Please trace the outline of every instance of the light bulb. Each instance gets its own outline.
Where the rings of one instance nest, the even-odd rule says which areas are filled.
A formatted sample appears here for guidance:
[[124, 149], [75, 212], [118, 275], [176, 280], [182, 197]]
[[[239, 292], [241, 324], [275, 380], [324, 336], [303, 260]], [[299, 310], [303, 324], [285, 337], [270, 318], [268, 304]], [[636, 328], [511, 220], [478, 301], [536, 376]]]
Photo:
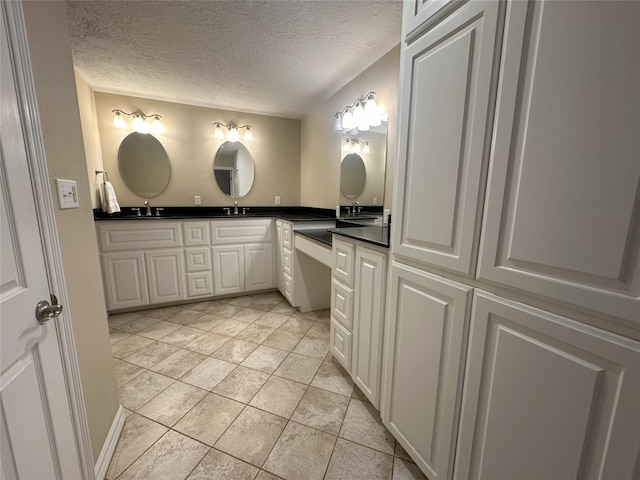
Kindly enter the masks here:
[[361, 151], [360, 143], [358, 142], [356, 142], [353, 147], [353, 153], [359, 154]]
[[222, 139], [224, 138], [224, 134], [222, 129], [220, 125], [218, 123], [215, 128], [214, 134], [214, 138], [218, 139]]
[[370, 127], [367, 116], [363, 113], [361, 117], [360, 118], [360, 123], [357, 124], [357, 127], [358, 131], [368, 131]]
[[113, 121], [113, 126], [117, 128], [126, 128], [126, 122], [124, 118], [119, 111], [115, 111]]
[[244, 139], [245, 141], [249, 141], [253, 140], [253, 135], [251, 131], [250, 127], [246, 127], [246, 129], [244, 135]]
[[369, 154], [370, 153], [370, 149], [368, 141], [366, 144], [365, 142], [365, 145], [363, 149], [363, 153], [365, 154]]
[[239, 138], [237, 127], [233, 126], [232, 128], [231, 126], [228, 136], [228, 140], [231, 142], [237, 142]]
[[346, 139], [343, 145], [343, 151], [347, 152], [351, 150], [351, 144], [349, 140], [347, 139]]
[[150, 128], [151, 132], [156, 133], [162, 133], [166, 130], [165, 129], [160, 119], [159, 115], [155, 115]]
[[383, 108], [379, 106], [378, 110], [382, 121], [387, 122], [389, 117], [389, 116], [388, 112], [385, 112]]
[[334, 132], [338, 132], [342, 131], [342, 119], [340, 114], [338, 113], [336, 116], [334, 123]]
[[353, 115], [355, 126], [357, 126], [359, 130], [361, 129], [358, 127], [366, 122], [366, 118], [362, 104], [360, 101], [358, 101], [354, 110]]
[[381, 125], [381, 120], [379, 111], [376, 103], [373, 97], [370, 97], [367, 101], [365, 105], [364, 111], [367, 121], [370, 126], [377, 126]]
[[356, 124], [354, 120], [353, 114], [347, 109], [342, 118], [342, 128], [346, 130], [350, 130], [354, 128], [355, 128]]
[[140, 115], [136, 114], [135, 116], [134, 114], [133, 126], [134, 130], [139, 133], [146, 133], [144, 124], [144, 120]]

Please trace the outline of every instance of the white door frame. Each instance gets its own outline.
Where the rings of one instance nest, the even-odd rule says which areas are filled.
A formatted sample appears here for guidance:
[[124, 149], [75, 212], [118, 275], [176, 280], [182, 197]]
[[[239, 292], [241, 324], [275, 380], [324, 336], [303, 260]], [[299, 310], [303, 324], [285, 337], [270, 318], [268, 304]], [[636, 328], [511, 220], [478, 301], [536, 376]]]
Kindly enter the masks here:
[[56, 225], [53, 197], [48, 172], [29, 52], [22, 2], [1, 0], [1, 4], [9, 38], [9, 51], [15, 70], [15, 79], [21, 116], [23, 120], [24, 136], [36, 208], [47, 271], [47, 276], [52, 292], [57, 296], [60, 303], [65, 306], [62, 313], [54, 322], [58, 337], [65, 383], [78, 456], [84, 479], [92, 480], [95, 478], [93, 457], [83, 395], [78, 361], [69, 308], [69, 302], [63, 270], [62, 257]]

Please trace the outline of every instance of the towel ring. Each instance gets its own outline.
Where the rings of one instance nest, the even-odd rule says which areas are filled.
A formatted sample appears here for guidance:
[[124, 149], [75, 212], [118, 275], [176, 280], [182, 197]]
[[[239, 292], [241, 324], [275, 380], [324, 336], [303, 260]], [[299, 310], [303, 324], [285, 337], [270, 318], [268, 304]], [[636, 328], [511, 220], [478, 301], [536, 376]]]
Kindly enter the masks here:
[[108, 175], [107, 171], [101, 170], [95, 170], [95, 174], [97, 175], [99, 174], [103, 174], [103, 181], [109, 181]]

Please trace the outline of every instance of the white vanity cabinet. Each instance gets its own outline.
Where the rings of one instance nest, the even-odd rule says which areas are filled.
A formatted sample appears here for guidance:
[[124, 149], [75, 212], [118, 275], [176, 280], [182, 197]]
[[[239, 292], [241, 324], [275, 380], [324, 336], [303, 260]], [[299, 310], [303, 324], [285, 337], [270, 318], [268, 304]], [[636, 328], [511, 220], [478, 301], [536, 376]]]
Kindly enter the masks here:
[[384, 248], [334, 235], [332, 249], [334, 265], [332, 271], [331, 304], [330, 348], [333, 355], [345, 368], [374, 407], [379, 408], [382, 365], [382, 347], [385, 311], [386, 274], [388, 256]]
[[101, 255], [101, 264], [103, 275], [106, 303], [109, 310], [123, 309], [143, 306], [149, 304], [149, 300], [145, 268], [144, 252], [140, 251], [118, 252], [105, 253]]
[[162, 249], [144, 252], [149, 292], [149, 302], [152, 304], [174, 302], [186, 299], [184, 259], [182, 247], [172, 249]]

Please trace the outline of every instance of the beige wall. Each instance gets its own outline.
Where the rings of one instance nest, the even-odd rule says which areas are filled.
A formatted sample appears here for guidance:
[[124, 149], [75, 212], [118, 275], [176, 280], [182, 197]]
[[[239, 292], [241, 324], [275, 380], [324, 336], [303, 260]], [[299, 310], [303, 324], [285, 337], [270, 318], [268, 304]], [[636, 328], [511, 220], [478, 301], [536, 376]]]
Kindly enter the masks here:
[[110, 347], [106, 312], [87, 173], [67, 22], [65, 3], [56, 1], [30, 1], [24, 3], [27, 31], [48, 169], [52, 188], [55, 193], [55, 177], [77, 181], [80, 209], [56, 210], [56, 219], [62, 252], [64, 272], [70, 303], [66, 307], [71, 316], [76, 344], [94, 459], [99, 455], [119, 405]]
[[213, 159], [218, 148], [224, 141], [213, 138], [213, 122], [244, 124], [252, 125], [253, 140], [249, 142], [242, 141], [251, 153], [255, 163], [255, 178], [253, 187], [245, 197], [239, 200], [239, 205], [274, 205], [274, 196], [280, 195], [282, 205], [300, 205], [300, 121], [291, 119], [228, 111], [112, 94], [95, 92], [95, 102], [101, 143], [103, 164], [108, 173], [121, 206], [141, 206], [145, 199], [130, 192], [121, 180], [117, 165], [117, 156], [120, 143], [131, 131], [112, 127], [113, 109], [119, 109], [129, 112], [140, 111], [146, 114], [157, 113], [161, 115], [166, 131], [162, 134], [154, 134], [167, 152], [172, 168], [171, 177], [167, 189], [157, 197], [149, 200], [154, 206], [193, 206], [193, 195], [200, 195], [204, 206], [225, 206], [234, 203], [217, 186], [213, 174]]
[[326, 208], [334, 208], [340, 201], [339, 177], [341, 156], [340, 143], [340, 134], [333, 132], [334, 114], [370, 91], [376, 91], [375, 99], [377, 103], [385, 107], [389, 114], [387, 149], [387, 167], [385, 181], [385, 191], [384, 208], [390, 208], [392, 199], [392, 186], [397, 153], [397, 108], [400, 49], [398, 45], [366, 70], [303, 118], [301, 129], [301, 205]]

